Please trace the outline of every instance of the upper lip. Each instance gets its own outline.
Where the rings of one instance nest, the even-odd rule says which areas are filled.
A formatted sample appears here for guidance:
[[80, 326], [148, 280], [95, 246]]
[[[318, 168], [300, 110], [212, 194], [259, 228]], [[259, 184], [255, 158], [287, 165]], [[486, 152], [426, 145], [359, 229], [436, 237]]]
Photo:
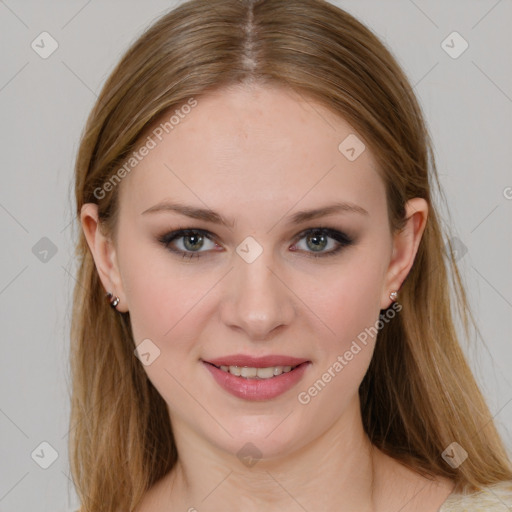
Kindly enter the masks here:
[[203, 361], [218, 366], [237, 366], [244, 367], [261, 368], [277, 366], [296, 366], [309, 360], [306, 359], [282, 355], [270, 355], [258, 357], [240, 354], [236, 354]]

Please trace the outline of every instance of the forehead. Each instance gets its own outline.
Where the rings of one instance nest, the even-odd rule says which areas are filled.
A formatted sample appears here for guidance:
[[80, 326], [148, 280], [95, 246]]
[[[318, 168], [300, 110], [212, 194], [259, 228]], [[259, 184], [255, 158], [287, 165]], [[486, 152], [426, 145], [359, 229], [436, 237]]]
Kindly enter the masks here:
[[367, 209], [379, 210], [385, 207], [384, 185], [377, 171], [374, 159], [368, 148], [364, 149], [362, 138], [345, 120], [317, 102], [285, 87], [267, 86], [235, 86], [217, 90], [195, 99], [196, 106], [167, 113], [143, 135], [142, 143], [152, 140], [152, 147], [122, 183], [121, 203], [139, 209], [139, 213], [162, 199], [171, 198], [187, 199], [197, 205], [201, 202], [212, 208], [231, 209], [235, 215], [241, 206], [263, 209], [280, 203], [289, 207], [301, 200], [301, 205], [344, 199], [355, 202]]

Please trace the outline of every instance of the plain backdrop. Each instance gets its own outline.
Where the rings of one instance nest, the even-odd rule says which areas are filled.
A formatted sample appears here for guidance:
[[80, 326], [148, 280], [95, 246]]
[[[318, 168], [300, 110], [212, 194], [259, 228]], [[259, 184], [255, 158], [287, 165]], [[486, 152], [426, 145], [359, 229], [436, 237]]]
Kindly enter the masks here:
[[[72, 511], [78, 504], [70, 482], [67, 446], [69, 426], [69, 380], [68, 355], [71, 294], [75, 281], [74, 242], [77, 230], [72, 193], [73, 168], [80, 134], [100, 88], [124, 51], [152, 21], [177, 4], [165, 1], [77, 0], [56, 1], [0, 0], [0, 41], [2, 46], [0, 76], [1, 140], [0, 225], [1, 232], [0, 275], [1, 354], [0, 369], [0, 512], [46, 511], [57, 512]], [[482, 336], [463, 344], [507, 447], [512, 449], [512, 343], [512, 249], [512, 77], [510, 56], [512, 48], [512, 3], [507, 0], [350, 0], [333, 2], [352, 13], [384, 40], [408, 75], [419, 98], [433, 138], [440, 176], [452, 217], [446, 223], [459, 249], [460, 262]], [[40, 40], [47, 31], [59, 47], [45, 59], [32, 47]], [[40, 466], [55, 458], [47, 470]]]

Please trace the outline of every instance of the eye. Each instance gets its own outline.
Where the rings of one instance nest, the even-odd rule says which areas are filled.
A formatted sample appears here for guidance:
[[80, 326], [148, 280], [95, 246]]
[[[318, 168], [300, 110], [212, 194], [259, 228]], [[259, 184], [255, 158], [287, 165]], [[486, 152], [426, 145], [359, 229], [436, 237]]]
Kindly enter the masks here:
[[[301, 232], [295, 239], [295, 241], [290, 250], [294, 252], [298, 250], [307, 253], [308, 256], [317, 257], [330, 256], [336, 254], [344, 248], [353, 244], [353, 239], [344, 233], [334, 229], [328, 228], [313, 228]], [[208, 252], [221, 246], [214, 242], [214, 237], [210, 232], [199, 229], [187, 229], [181, 228], [158, 237], [158, 241], [171, 252], [180, 255], [184, 258], [192, 259], [201, 257], [201, 253]], [[299, 241], [305, 240], [305, 245], [297, 249]], [[329, 250], [323, 250], [329, 247]]]
[[[317, 257], [331, 256], [337, 254], [344, 248], [353, 244], [353, 240], [349, 236], [342, 232], [329, 228], [312, 228], [301, 233], [296, 240], [300, 241], [304, 239], [305, 243], [300, 250], [304, 250], [308, 256]], [[327, 246], [331, 250], [324, 251]], [[294, 251], [297, 249], [291, 249]]]
[[[218, 245], [213, 242], [211, 234], [207, 231], [196, 229], [179, 229], [179, 230], [171, 232], [159, 237], [159, 241], [169, 250], [174, 253], [182, 255], [183, 258], [187, 258], [200, 257], [200, 252], [205, 252], [216, 247]], [[200, 250], [206, 246], [206, 250]], [[211, 244], [208, 248], [208, 243]]]

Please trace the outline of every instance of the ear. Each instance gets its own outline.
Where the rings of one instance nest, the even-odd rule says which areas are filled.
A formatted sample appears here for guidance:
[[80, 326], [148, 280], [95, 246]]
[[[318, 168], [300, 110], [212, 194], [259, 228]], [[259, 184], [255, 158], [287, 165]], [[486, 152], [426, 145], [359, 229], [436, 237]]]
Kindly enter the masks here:
[[117, 260], [115, 246], [112, 240], [103, 233], [98, 218], [98, 209], [97, 204], [91, 203], [85, 203], [81, 209], [81, 220], [82, 228], [92, 255], [101, 281], [106, 291], [111, 292], [114, 296], [118, 296], [121, 300], [115, 310], [121, 312], [128, 312], [127, 305]]
[[413, 265], [417, 252], [426, 224], [428, 213], [428, 204], [425, 199], [416, 197], [409, 200], [405, 205], [406, 213], [406, 223], [402, 230], [393, 235], [393, 250], [391, 260], [388, 267], [385, 278], [381, 301], [381, 309], [387, 309], [393, 302], [389, 295], [391, 291], [398, 291]]

